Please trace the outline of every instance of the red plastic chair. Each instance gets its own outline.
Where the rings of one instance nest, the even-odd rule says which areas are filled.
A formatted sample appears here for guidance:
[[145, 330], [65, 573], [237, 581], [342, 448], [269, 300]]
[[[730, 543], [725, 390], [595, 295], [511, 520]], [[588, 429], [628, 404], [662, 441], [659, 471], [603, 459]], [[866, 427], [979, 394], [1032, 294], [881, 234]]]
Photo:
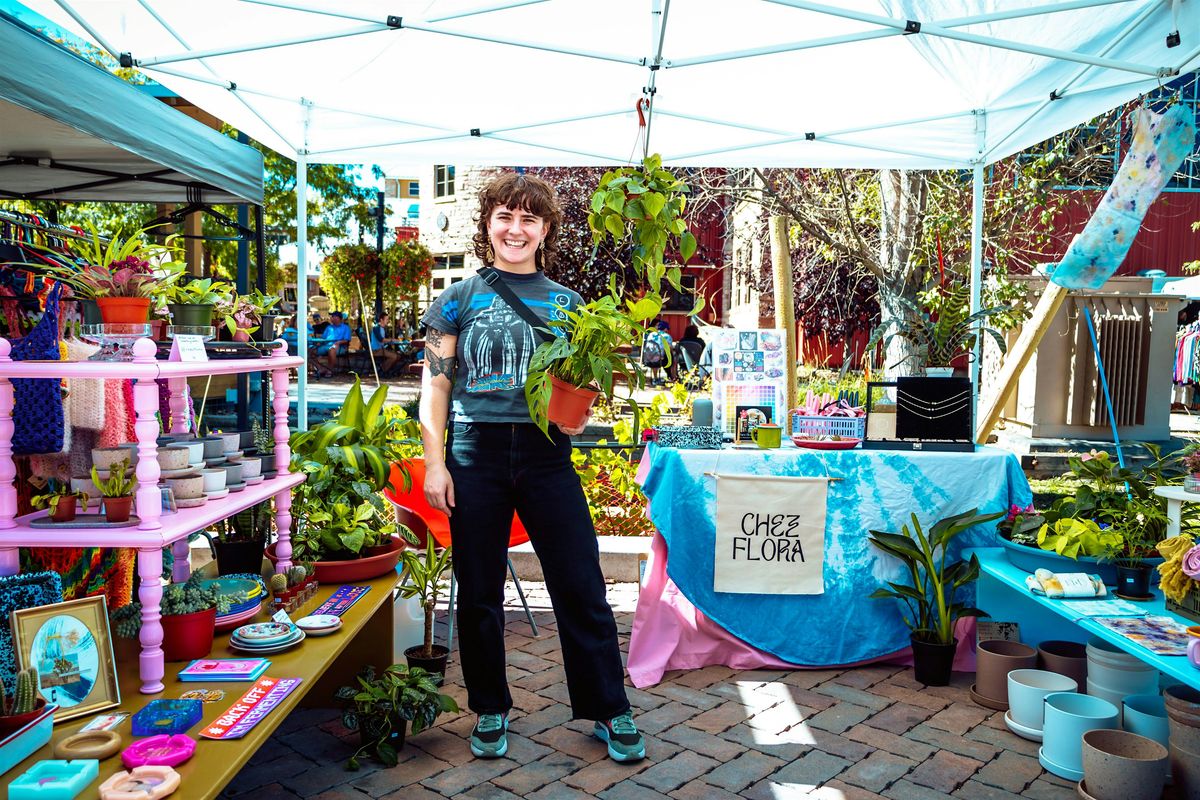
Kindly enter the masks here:
[[[406, 464], [412, 481], [410, 489], [406, 492], [402, 475], [398, 464], [392, 464], [388, 485], [383, 489], [383, 494], [392, 505], [398, 523], [409, 526], [420, 540], [423, 534], [431, 536], [439, 548], [451, 547], [449, 518], [442, 512], [431, 507], [426, 500], [423, 487], [425, 475], [424, 459], [413, 459]], [[508, 567], [534, 636], [538, 636], [538, 630], [510, 557]], [[514, 512], [509, 541], [509, 548], [529, 541], [529, 535], [518, 517]], [[453, 650], [453, 642], [456, 581], [452, 571], [449, 604], [448, 649]]]

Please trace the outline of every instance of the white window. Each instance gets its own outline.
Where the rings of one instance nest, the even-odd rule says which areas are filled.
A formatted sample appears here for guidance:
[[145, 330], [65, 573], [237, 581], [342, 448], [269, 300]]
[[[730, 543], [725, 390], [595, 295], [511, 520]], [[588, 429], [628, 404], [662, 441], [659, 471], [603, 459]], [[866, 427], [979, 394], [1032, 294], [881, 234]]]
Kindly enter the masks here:
[[435, 165], [434, 170], [434, 199], [453, 196], [455, 193], [455, 167], [452, 165]]

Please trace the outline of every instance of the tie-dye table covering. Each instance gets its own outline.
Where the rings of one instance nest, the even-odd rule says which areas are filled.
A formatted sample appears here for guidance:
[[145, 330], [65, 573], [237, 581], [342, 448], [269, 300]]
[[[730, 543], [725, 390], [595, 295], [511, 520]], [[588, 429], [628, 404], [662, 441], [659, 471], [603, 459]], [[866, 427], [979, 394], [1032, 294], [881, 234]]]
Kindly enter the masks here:
[[[664, 668], [698, 667], [710, 662], [749, 667], [753, 652], [732, 653], [738, 648], [705, 643], [705, 626], [711, 621], [747, 644], [788, 664], [815, 666], [846, 665], [896, 653], [909, 645], [908, 633], [895, 602], [867, 598], [883, 581], [904, 581], [902, 564], [876, 551], [866, 538], [869, 529], [899, 532], [914, 511], [924, 526], [942, 517], [976, 507], [985, 514], [1031, 503], [1031, 490], [1014, 454], [984, 446], [973, 453], [867, 451], [813, 452], [787, 444], [778, 450], [682, 450], [650, 446], [643, 488], [651, 503], [651, 516], [667, 547], [666, 576], [651, 590], [665, 595], [678, 590], [702, 615], [689, 615], [674, 604], [645, 597], [652, 580], [648, 575], [641, 597], [654, 602], [639, 603], [630, 645], [629, 670], [638, 686], [656, 682]], [[715, 481], [709, 474], [726, 474], [841, 477], [829, 486], [825, 538], [824, 595], [784, 596], [714, 593]], [[994, 545], [995, 529], [994, 524], [966, 531], [955, 540], [952, 557], [963, 548]], [[675, 614], [671, 621], [647, 619], [658, 612]]]

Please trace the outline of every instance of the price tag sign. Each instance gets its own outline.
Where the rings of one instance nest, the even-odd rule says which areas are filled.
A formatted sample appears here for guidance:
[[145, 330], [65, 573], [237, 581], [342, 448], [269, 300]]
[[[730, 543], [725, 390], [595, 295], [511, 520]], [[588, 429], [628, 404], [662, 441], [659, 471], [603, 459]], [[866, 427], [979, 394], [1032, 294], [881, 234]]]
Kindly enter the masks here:
[[288, 625], [294, 625], [293, 621], [288, 614], [286, 610], [280, 609], [272, 615], [271, 619], [276, 622]]
[[208, 360], [202, 335], [175, 335], [173, 339], [169, 361], [198, 362], [204, 362]]

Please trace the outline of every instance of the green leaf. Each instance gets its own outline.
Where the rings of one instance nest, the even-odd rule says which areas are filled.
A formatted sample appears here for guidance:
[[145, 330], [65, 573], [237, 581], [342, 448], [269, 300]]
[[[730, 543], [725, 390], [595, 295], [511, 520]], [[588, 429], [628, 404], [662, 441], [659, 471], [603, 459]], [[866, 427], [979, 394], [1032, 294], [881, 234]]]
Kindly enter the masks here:
[[607, 216], [604, 221], [605, 227], [612, 236], [618, 241], [624, 237], [625, 233], [624, 227], [619, 219], [614, 216]]
[[604, 205], [610, 209], [617, 213], [622, 213], [625, 205], [625, 196], [623, 191], [616, 189], [608, 193]]
[[681, 259], [685, 264], [690, 260], [697, 250], [697, 241], [694, 235], [689, 231], [685, 231], [680, 238], [680, 251]]
[[387, 767], [395, 767], [398, 763], [398, 755], [396, 749], [389, 743], [385, 741], [378, 744], [376, 748], [376, 753], [382, 763]]

